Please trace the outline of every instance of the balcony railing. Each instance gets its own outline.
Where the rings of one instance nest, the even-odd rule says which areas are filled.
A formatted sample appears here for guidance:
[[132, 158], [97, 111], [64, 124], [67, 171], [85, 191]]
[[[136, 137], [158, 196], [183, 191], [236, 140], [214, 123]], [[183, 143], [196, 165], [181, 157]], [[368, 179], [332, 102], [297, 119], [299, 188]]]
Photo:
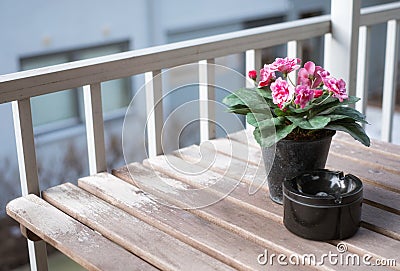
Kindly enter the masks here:
[[[146, 80], [152, 79], [164, 69], [190, 63], [199, 63], [199, 81], [209, 86], [213, 85], [213, 71], [207, 69], [202, 63], [214, 63], [215, 58], [237, 53], [246, 53], [246, 70], [259, 69], [261, 65], [261, 50], [276, 45], [287, 44], [288, 56], [300, 56], [302, 40], [321, 36], [325, 38], [324, 62], [325, 67], [348, 82], [348, 88], [351, 94], [361, 97], [363, 102], [359, 105], [359, 109], [364, 112], [367, 104], [367, 71], [369, 57], [367, 54], [370, 35], [370, 26], [387, 22], [387, 34], [384, 76], [382, 140], [391, 141], [393, 122], [396, 72], [399, 44], [398, 34], [400, 14], [400, 3], [386, 4], [360, 10], [360, 0], [332, 0], [331, 16], [322, 16], [282, 23], [246, 30], [133, 51], [5, 75], [0, 76], [0, 103], [12, 102], [21, 183], [23, 196], [29, 193], [40, 194], [37, 170], [30, 101], [32, 97], [83, 86], [90, 174], [106, 171], [106, 163], [101, 96], [101, 82], [145, 73]], [[146, 105], [148, 113], [153, 112], [147, 127], [149, 155], [153, 156], [161, 153], [161, 131], [163, 123], [163, 110], [162, 105], [153, 106], [162, 98], [162, 83], [160, 75], [146, 88]], [[31, 264], [42, 270], [46, 269], [45, 248], [43, 244], [29, 242]], [[215, 137], [215, 128], [212, 121], [200, 126], [201, 141]], [[201, 103], [200, 119], [215, 119], [212, 103]], [[215, 99], [212, 87], [200, 87], [200, 100], [211, 101]]]

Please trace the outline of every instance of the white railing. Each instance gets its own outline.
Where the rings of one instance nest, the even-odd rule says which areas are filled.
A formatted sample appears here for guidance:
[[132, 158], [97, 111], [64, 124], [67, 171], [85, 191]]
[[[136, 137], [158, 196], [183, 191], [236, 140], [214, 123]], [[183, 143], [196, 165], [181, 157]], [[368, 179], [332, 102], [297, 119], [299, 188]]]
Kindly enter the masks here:
[[[261, 49], [276, 45], [288, 44], [288, 55], [300, 57], [302, 40], [325, 35], [325, 65], [348, 82], [350, 91], [355, 90], [357, 80], [357, 95], [363, 97], [363, 104], [359, 107], [364, 112], [367, 100], [366, 89], [367, 75], [369, 27], [374, 24], [388, 22], [384, 92], [382, 134], [384, 140], [390, 141], [394, 108], [395, 84], [398, 47], [398, 30], [400, 15], [400, 3], [390, 4], [360, 10], [360, 0], [332, 0], [332, 15], [294, 21], [193, 40], [138, 50], [112, 55], [0, 76], [0, 103], [12, 102], [21, 183], [23, 196], [29, 193], [40, 194], [37, 171], [30, 103], [31, 97], [83, 86], [90, 173], [106, 171], [106, 166], [102, 109], [101, 104], [101, 82], [145, 73], [148, 82], [163, 69], [190, 63], [199, 63], [199, 81], [212, 86], [214, 81], [214, 72], [207, 69], [205, 63], [214, 63], [215, 58], [237, 53], [246, 53], [246, 70], [259, 69], [261, 65]], [[162, 95], [162, 79], [159, 77], [146, 87], [146, 106], [150, 116], [148, 126], [148, 141], [149, 155], [153, 156], [161, 153], [161, 130], [163, 123], [162, 103], [154, 107]], [[200, 125], [201, 141], [215, 137], [214, 110], [210, 103], [200, 103], [200, 118], [211, 120]], [[34, 270], [47, 270], [45, 247], [42, 242], [29, 242], [31, 265]], [[209, 101], [215, 99], [212, 87], [200, 87], [199, 99]]]

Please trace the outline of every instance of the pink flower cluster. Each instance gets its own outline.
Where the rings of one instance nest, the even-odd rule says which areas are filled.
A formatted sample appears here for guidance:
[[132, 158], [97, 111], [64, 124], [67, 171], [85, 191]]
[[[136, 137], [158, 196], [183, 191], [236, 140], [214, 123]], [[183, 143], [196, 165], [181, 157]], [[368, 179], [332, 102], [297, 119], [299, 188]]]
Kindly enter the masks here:
[[[300, 64], [301, 60], [297, 58], [276, 58], [274, 62], [268, 65], [265, 65], [260, 71], [260, 79], [258, 83], [258, 88], [270, 87], [272, 94], [273, 102], [279, 106], [279, 108], [283, 108], [288, 104], [292, 102], [304, 109], [312, 100], [321, 96], [325, 91], [332, 96], [338, 98], [340, 102], [348, 98], [346, 87], [344, 80], [332, 77], [329, 72], [325, 70], [320, 66], [316, 66], [313, 62], [309, 61], [304, 64], [304, 67], [300, 68]], [[289, 81], [285, 80], [288, 74], [299, 69], [296, 85]], [[255, 81], [257, 78], [257, 72], [254, 70], [249, 72], [249, 77]], [[276, 76], [276, 72], [282, 73], [284, 79]]]

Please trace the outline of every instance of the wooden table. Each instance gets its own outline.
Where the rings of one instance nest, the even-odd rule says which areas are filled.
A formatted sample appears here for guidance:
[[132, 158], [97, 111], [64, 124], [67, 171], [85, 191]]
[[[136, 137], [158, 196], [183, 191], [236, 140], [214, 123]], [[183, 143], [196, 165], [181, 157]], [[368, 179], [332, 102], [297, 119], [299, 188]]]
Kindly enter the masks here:
[[[326, 167], [353, 173], [364, 181], [364, 199], [361, 228], [355, 236], [345, 241], [318, 242], [306, 240], [296, 236], [286, 230], [282, 223], [283, 208], [268, 199], [268, 189], [265, 185], [255, 194], [249, 195], [249, 189], [254, 179], [260, 181], [265, 177], [257, 167], [261, 157], [260, 147], [243, 131], [231, 135], [227, 138], [217, 139], [202, 145], [202, 160], [199, 146], [191, 146], [166, 156], [160, 156], [145, 160], [143, 164], [134, 163], [109, 173], [103, 173], [80, 179], [77, 186], [67, 183], [43, 191], [43, 199], [31, 195], [13, 200], [7, 207], [7, 213], [34, 233], [86, 268], [94, 270], [150, 270], [154, 269], [169, 270], [275, 270], [283, 267], [289, 270], [309, 270], [307, 255], [305, 265], [294, 265], [290, 263], [299, 259], [299, 255], [313, 254], [319, 262], [324, 254], [334, 253], [343, 259], [350, 259], [350, 265], [331, 262], [326, 257], [323, 265], [311, 264], [315, 269], [354, 270], [351, 258], [360, 257], [361, 270], [365, 270], [362, 260], [364, 256], [373, 264], [382, 259], [393, 259], [385, 264], [393, 264], [396, 260], [396, 267], [371, 267], [380, 270], [400, 268], [400, 146], [374, 141], [370, 148], [366, 148], [346, 135], [338, 133], [334, 138]], [[336, 246], [339, 242], [347, 251], [340, 254]], [[237, 187], [227, 196], [227, 187]], [[202, 208], [190, 208], [197, 205], [207, 206]], [[270, 259], [272, 254], [281, 256]]]

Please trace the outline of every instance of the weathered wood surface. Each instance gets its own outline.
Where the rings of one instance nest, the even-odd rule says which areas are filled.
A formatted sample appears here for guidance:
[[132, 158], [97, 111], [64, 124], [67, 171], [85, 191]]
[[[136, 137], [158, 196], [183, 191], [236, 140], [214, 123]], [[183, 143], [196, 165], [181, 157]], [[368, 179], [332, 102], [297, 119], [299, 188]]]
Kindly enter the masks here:
[[88, 227], [80, 223], [51, 205], [45, 201], [34, 195], [28, 195], [11, 201], [7, 206], [7, 214], [26, 227], [31, 231], [72, 259], [89, 270], [157, 270], [153, 267], [109, 240], [103, 237]]
[[[82, 227], [89, 227], [90, 231], [99, 233], [94, 238], [105, 240], [142, 264], [165, 270], [263, 270], [267, 269], [278, 270], [282, 267], [275, 260], [275, 265], [260, 265], [256, 258], [267, 249], [269, 254], [299, 255], [314, 254], [317, 259], [328, 253], [337, 253], [336, 245], [340, 242], [346, 244], [348, 249], [342, 256], [358, 255], [361, 259], [366, 254], [371, 255], [371, 261], [384, 258], [397, 260], [397, 266], [388, 267], [374, 266], [368, 268], [374, 270], [399, 269], [400, 233], [400, 211], [399, 196], [396, 181], [400, 182], [400, 174], [396, 168], [397, 152], [389, 153], [373, 146], [369, 149], [356, 145], [346, 136], [339, 132], [333, 142], [327, 167], [353, 173], [364, 181], [364, 200], [361, 227], [355, 236], [343, 241], [316, 242], [300, 238], [287, 231], [283, 225], [283, 208], [268, 199], [268, 187], [265, 183], [265, 171], [262, 159], [261, 150], [249, 132], [242, 131], [225, 138], [203, 142], [200, 146], [193, 145], [166, 155], [152, 157], [141, 163], [133, 163], [109, 173], [102, 173], [80, 179], [77, 186], [66, 184], [51, 188], [43, 193], [43, 198], [50, 203], [50, 207]], [[311, 267], [320, 270], [364, 270], [366, 266], [336, 265], [325, 261], [324, 265], [289, 265], [284, 267], [289, 270], [307, 270]], [[80, 263], [88, 264], [74, 254], [62, 244], [59, 249]], [[29, 224], [18, 215], [19, 221], [30, 230]], [[38, 235], [48, 242], [55, 242], [49, 237]], [[380, 178], [373, 178], [378, 171]], [[374, 162], [362, 162], [363, 158]], [[66, 213], [59, 212], [54, 206]], [[388, 148], [390, 144], [382, 144]]]
[[[367, 205], [363, 205], [362, 220], [367, 224], [362, 225], [380, 233], [399, 240], [400, 226], [400, 218], [399, 214], [400, 206], [400, 196], [393, 187], [400, 185], [400, 181], [396, 182], [395, 180], [400, 180], [400, 174], [390, 173], [382, 166], [392, 159], [389, 155], [382, 155], [379, 159], [375, 160], [374, 167], [383, 169], [380, 171], [368, 169], [370, 167], [365, 165], [362, 159], [362, 153], [357, 160], [350, 162], [345, 159], [349, 156], [342, 155], [342, 159], [336, 159], [339, 157], [337, 149], [338, 144], [335, 137], [332, 144], [333, 146], [329, 154], [327, 166], [332, 169], [350, 172], [361, 178], [364, 182], [364, 188], [366, 192], [364, 196], [366, 198], [365, 203], [372, 203], [371, 206]], [[259, 159], [261, 152], [260, 148], [255, 145], [255, 141], [250, 140], [244, 130], [243, 131], [230, 136], [230, 138], [236, 140], [244, 146], [252, 147], [258, 151], [250, 151], [255, 160]], [[358, 145], [351, 145], [349, 139], [341, 133], [338, 132], [340, 139], [347, 138], [348, 141], [347, 148], [341, 147], [338, 149], [345, 149], [349, 153], [357, 153], [360, 143], [352, 141]], [[229, 154], [229, 140], [221, 140], [219, 144], [223, 153]], [[379, 172], [386, 178], [376, 179], [368, 178], [373, 174]], [[387, 179], [387, 175], [391, 175], [391, 179]], [[387, 186], [381, 183], [390, 184]], [[366, 154], [367, 159], [370, 157]], [[364, 153], [368, 153], [365, 149]]]
[[[188, 211], [206, 221], [213, 223], [227, 231], [238, 236], [253, 242], [260, 247], [267, 248], [270, 252], [277, 251], [278, 253], [295, 254], [302, 255], [305, 250], [320, 256], [330, 250], [337, 250], [332, 244], [310, 241], [306, 241], [286, 231], [282, 225], [271, 219], [266, 219], [265, 217], [234, 203], [230, 202], [228, 197], [223, 200], [201, 209], [192, 209]], [[136, 209], [129, 204], [130, 197], [121, 196], [121, 191], [126, 191], [129, 186], [121, 184], [117, 184], [117, 179], [111, 184], [105, 181], [86, 178], [79, 181], [79, 186], [103, 198], [108, 198], [114, 204], [121, 204], [121, 208], [128, 207], [128, 211]], [[114, 172], [131, 184], [138, 183], [138, 179], [144, 178], [151, 182], [157, 181], [157, 177], [154, 177], [153, 172], [139, 164], [132, 164], [128, 167], [134, 168], [135, 178], [133, 180], [124, 168]], [[179, 194], [167, 193], [162, 189], [157, 192], [155, 190], [157, 186], [154, 186], [153, 194], [170, 202], [183, 209], [189, 207], [184, 202], [180, 202], [179, 190], [174, 190]], [[265, 250], [263, 249], [255, 254], [249, 251], [242, 256], [253, 262], [253, 265], [257, 263], [257, 256]], [[196, 198], [203, 197], [209, 197], [209, 191], [203, 191], [194, 195]], [[159, 174], [158, 178], [165, 179], [169, 179], [163, 174]], [[247, 251], [245, 246], [241, 245], [240, 248], [242, 252]], [[322, 268], [330, 270], [328, 264]], [[109, 192], [117, 189], [117, 192]], [[187, 188], [194, 188], [192, 185]], [[259, 265], [256, 269], [261, 269]]]
[[[76, 219], [90, 227], [112, 241], [160, 269], [165, 270], [188, 270], [195, 266], [201, 266], [202, 270], [231, 270], [231, 269], [209, 256], [180, 241], [169, 235], [130, 215], [124, 211], [69, 183], [58, 186], [49, 189], [43, 194], [44, 199]], [[136, 204], [146, 204], [150, 199], [146, 196], [142, 194], [137, 195], [133, 187], [127, 190], [131, 195], [137, 199]], [[106, 178], [107, 174], [99, 174], [97, 178]]]
[[[88, 177], [79, 180], [79, 186], [136, 217], [156, 227], [182, 241], [239, 270], [255, 270], [259, 267], [256, 258], [264, 249], [264, 247], [219, 226], [207, 220], [201, 218], [191, 213], [179, 208], [172, 208], [163, 204], [156, 200], [152, 200], [144, 204], [138, 204], [135, 196], [128, 192], [133, 189], [140, 195], [144, 195], [144, 191], [130, 184], [134, 184], [133, 179], [131, 178], [127, 168], [122, 168], [113, 172], [118, 178], [111, 176], [104, 178]], [[131, 164], [128, 169], [138, 177], [153, 182], [158, 180], [148, 170], [139, 164]], [[270, 248], [270, 253], [277, 253], [277, 252]], [[172, 187], [170, 187], [171, 191], [178, 191]], [[165, 194], [165, 189], [158, 194]], [[169, 177], [162, 176], [165, 180]], [[151, 191], [156, 194], [155, 190]]]

